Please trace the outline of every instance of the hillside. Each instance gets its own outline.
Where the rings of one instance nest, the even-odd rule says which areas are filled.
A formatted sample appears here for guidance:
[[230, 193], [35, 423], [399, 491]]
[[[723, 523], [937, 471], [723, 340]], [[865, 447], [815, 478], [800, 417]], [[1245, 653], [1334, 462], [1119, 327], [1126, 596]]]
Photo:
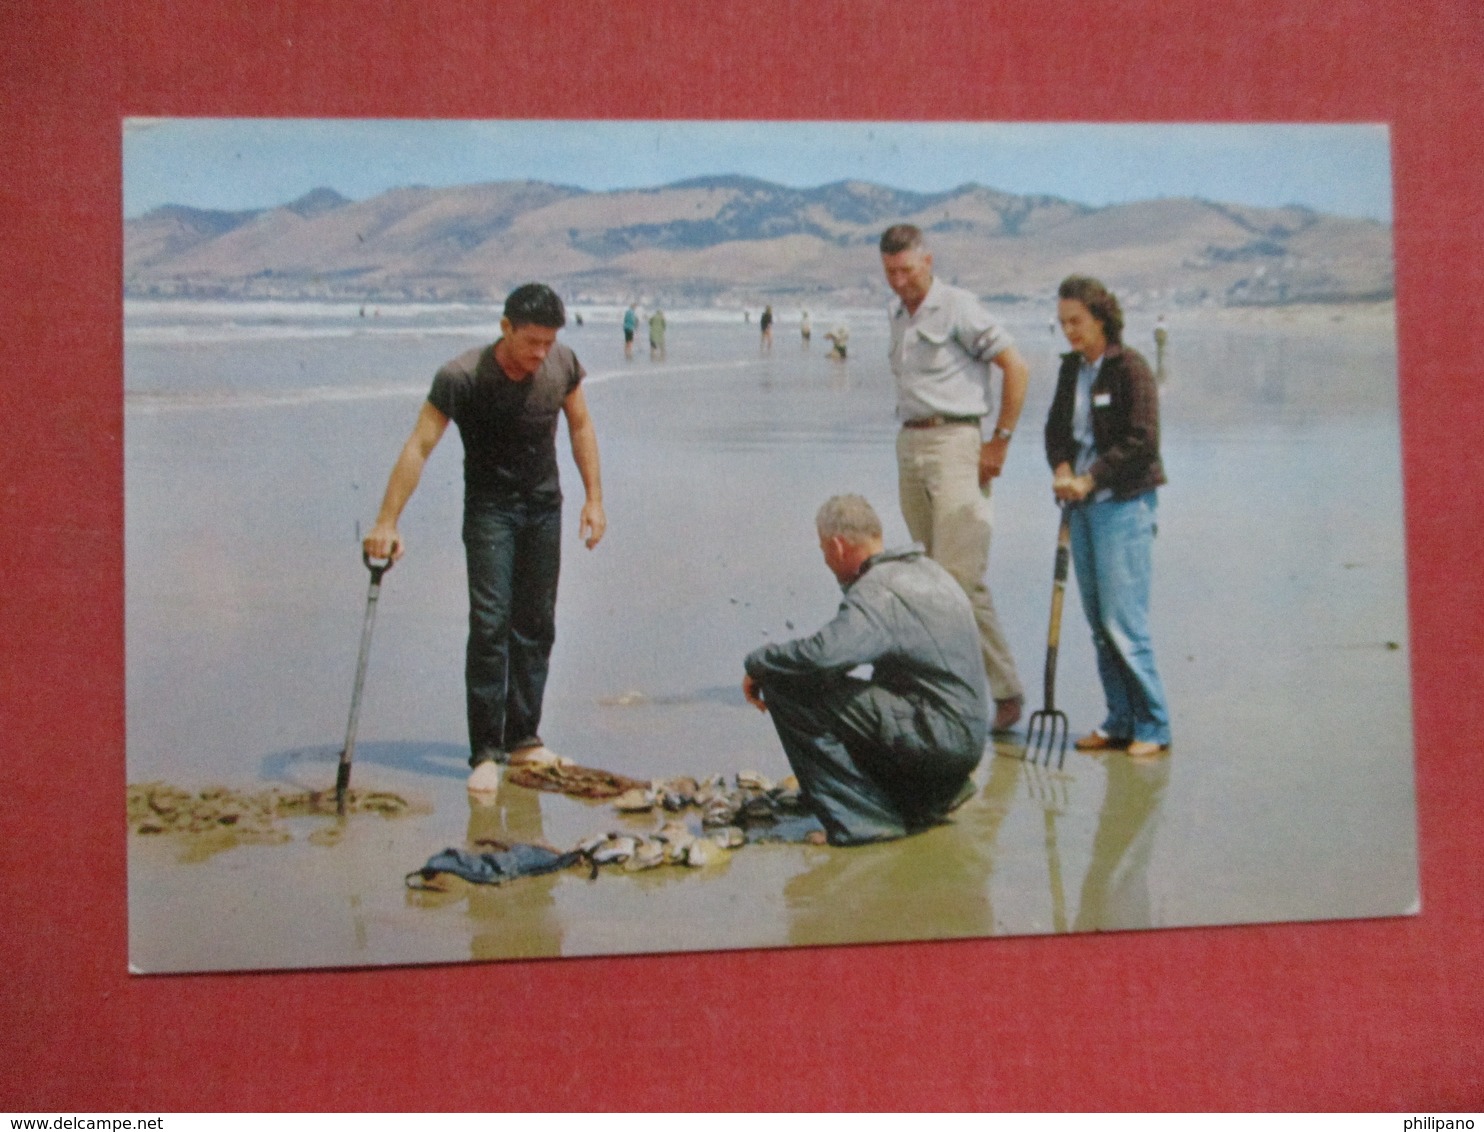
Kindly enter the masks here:
[[1131, 302], [1253, 304], [1389, 298], [1394, 286], [1390, 227], [1381, 223], [1328, 216], [1302, 208], [1260, 209], [1182, 197], [1095, 208], [1047, 196], [1015, 196], [970, 183], [944, 193], [920, 194], [852, 180], [803, 190], [732, 175], [685, 181], [659, 188], [597, 192], [534, 182], [505, 182], [444, 188], [402, 187], [357, 203], [324, 188], [283, 206], [260, 211], [217, 212], [167, 205], [124, 224], [125, 289], [129, 296], [336, 298], [356, 300], [497, 300], [518, 283], [537, 278], [582, 301], [755, 304], [764, 301], [879, 302], [886, 294], [876, 248], [882, 228], [908, 220], [927, 231], [939, 275], [983, 294], [1005, 299], [1046, 297], [1072, 271], [1100, 275]]

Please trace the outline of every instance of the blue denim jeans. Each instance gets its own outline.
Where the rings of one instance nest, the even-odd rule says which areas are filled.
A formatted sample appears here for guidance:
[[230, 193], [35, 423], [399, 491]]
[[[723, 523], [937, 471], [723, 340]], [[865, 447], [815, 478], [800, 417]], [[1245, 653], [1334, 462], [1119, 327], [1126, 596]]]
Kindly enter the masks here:
[[1100, 730], [1113, 738], [1170, 743], [1170, 725], [1165, 694], [1156, 665], [1148, 624], [1152, 566], [1152, 545], [1156, 529], [1157, 497], [1152, 489], [1132, 499], [1085, 502], [1072, 508], [1069, 520], [1073, 561], [1083, 605], [1091, 630], [1108, 712]]
[[470, 604], [465, 676], [472, 766], [491, 758], [504, 762], [510, 751], [539, 744], [538, 732], [550, 655], [555, 636], [555, 610], [560, 562], [561, 506], [520, 500], [474, 500], [466, 500], [463, 526]]

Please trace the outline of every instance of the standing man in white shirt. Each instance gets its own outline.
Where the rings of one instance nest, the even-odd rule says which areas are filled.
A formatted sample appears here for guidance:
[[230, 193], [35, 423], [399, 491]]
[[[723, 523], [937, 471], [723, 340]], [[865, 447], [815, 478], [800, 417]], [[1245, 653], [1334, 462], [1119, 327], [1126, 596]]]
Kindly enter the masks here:
[[[1020, 719], [1024, 705], [1023, 687], [994, 609], [986, 579], [992, 521], [990, 494], [993, 480], [1002, 471], [1024, 401], [1029, 369], [1010, 338], [973, 294], [933, 278], [933, 259], [917, 226], [901, 223], [885, 230], [879, 246], [886, 280], [899, 300], [890, 307], [891, 365], [897, 384], [897, 414], [903, 425], [897, 441], [901, 509], [909, 534], [964, 587], [974, 610], [990, 692], [996, 704], [991, 730], [1007, 731]], [[985, 438], [982, 427], [991, 410], [991, 366], [1001, 371], [1001, 391], [992, 433]]]

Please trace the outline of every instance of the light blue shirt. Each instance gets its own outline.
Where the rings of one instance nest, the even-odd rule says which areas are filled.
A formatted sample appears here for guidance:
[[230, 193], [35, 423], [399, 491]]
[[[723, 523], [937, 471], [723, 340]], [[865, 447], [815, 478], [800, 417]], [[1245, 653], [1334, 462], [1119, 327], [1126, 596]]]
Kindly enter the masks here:
[[[1078, 446], [1078, 454], [1073, 470], [1076, 475], [1085, 475], [1098, 458], [1092, 422], [1092, 387], [1100, 371], [1103, 355], [1091, 363], [1084, 358], [1080, 362], [1074, 398], [1072, 417], [1072, 435]], [[1102, 501], [1112, 497], [1111, 488], [1102, 488], [1088, 497], [1092, 501]]]
[[938, 415], [984, 417], [990, 412], [989, 363], [1013, 344], [1013, 339], [995, 321], [973, 293], [934, 279], [919, 308], [910, 315], [899, 299], [890, 307], [890, 364], [898, 386], [897, 415], [903, 421]]

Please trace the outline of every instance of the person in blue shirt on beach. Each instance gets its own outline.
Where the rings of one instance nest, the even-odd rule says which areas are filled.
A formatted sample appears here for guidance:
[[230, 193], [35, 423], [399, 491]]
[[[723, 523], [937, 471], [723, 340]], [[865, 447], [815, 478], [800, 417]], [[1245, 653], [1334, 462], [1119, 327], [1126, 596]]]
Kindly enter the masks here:
[[623, 317], [624, 354], [627, 359], [632, 357], [634, 337], [638, 326], [638, 318], [634, 307], [630, 304]]

